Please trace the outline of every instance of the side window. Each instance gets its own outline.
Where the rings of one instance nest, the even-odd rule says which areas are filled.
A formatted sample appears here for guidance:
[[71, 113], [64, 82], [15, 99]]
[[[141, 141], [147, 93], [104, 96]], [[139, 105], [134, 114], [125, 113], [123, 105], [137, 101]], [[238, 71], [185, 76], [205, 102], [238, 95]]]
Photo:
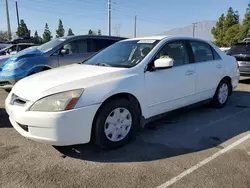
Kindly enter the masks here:
[[215, 60], [220, 60], [221, 58], [219, 54], [213, 49], [214, 59]]
[[213, 55], [213, 53], [211, 49], [210, 45], [207, 44], [203, 42], [197, 41], [191, 41], [190, 43], [194, 56], [195, 63], [196, 62], [203, 62], [210, 61], [214, 60]]
[[89, 39], [85, 40], [87, 41], [87, 52], [96, 52], [96, 49], [94, 39]]
[[92, 39], [92, 49], [93, 51], [91, 52], [97, 52], [115, 43], [117, 41], [106, 39]]
[[16, 51], [20, 51], [29, 47], [26, 45], [20, 45], [19, 47], [18, 45], [18, 50]]
[[174, 66], [179, 66], [184, 65], [189, 63], [189, 59], [188, 52], [186, 47], [185, 42], [181, 41], [174, 41], [176, 42], [171, 42], [167, 44], [162, 48], [158, 54], [157, 53], [156, 59], [163, 58], [172, 58], [174, 61]]
[[17, 45], [14, 45], [8, 49], [9, 54], [11, 52], [13, 52], [17, 50]]
[[87, 40], [85, 39], [80, 39], [82, 40], [78, 40], [76, 41], [79, 52], [80, 53], [87, 53], [88, 52], [87, 49]]
[[70, 42], [64, 45], [63, 48], [63, 49], [67, 50], [67, 54], [71, 55], [74, 54], [78, 53], [78, 49], [77, 46], [76, 41], [71, 41], [73, 42]]

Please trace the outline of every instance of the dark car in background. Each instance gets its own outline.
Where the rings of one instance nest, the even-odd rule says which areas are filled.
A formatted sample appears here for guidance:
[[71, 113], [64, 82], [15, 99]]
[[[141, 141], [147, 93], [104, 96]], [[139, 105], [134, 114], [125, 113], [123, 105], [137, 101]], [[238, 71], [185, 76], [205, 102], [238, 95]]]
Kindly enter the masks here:
[[234, 44], [231, 48], [227, 53], [227, 55], [234, 56], [236, 59], [237, 60], [241, 76], [242, 75], [250, 76], [250, 41], [248, 40], [244, 40], [244, 41]]
[[11, 45], [12, 44], [6, 43], [0, 43], [0, 50], [5, 48]]
[[9, 45], [6, 47], [0, 50], [0, 56], [5, 55], [13, 55], [24, 49], [34, 46], [36, 45], [32, 43], [19, 43], [17, 44], [13, 44]]

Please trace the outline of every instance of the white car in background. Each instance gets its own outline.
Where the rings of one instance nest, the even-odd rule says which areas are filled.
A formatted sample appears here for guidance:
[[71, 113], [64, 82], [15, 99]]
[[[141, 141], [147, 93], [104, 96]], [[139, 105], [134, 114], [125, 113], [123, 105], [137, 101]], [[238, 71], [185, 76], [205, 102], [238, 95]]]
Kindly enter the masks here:
[[226, 53], [228, 52], [229, 49], [230, 51], [230, 47], [221, 47], [220, 50]]
[[138, 130], [155, 117], [169, 111], [206, 100], [211, 100], [212, 104], [218, 107], [224, 106], [233, 90], [239, 84], [239, 72], [235, 58], [228, 56], [211, 43], [199, 39], [183, 37], [159, 37], [129, 39], [117, 43], [103, 50], [82, 64], [71, 65], [39, 73], [23, 79], [15, 85], [5, 101], [6, 110], [9, 115], [10, 122], [19, 133], [25, 137], [43, 143], [60, 146], [91, 142], [91, 140], [101, 147], [109, 149], [119, 147], [128, 143]]

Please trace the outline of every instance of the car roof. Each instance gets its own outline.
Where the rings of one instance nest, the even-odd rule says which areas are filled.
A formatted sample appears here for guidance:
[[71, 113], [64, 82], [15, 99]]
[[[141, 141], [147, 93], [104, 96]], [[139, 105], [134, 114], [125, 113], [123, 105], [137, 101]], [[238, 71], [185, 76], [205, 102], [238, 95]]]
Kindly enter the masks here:
[[95, 38], [106, 39], [121, 40], [128, 39], [124, 37], [115, 36], [99, 35], [71, 35], [73, 36], [69, 36], [61, 37], [61, 39], [65, 39], [68, 40], [66, 39], [77, 38]]
[[153, 36], [145, 37], [131, 38], [126, 40], [126, 41], [139, 40], [162, 40], [166, 38], [171, 38], [171, 36], [169, 35], [165, 36]]
[[168, 35], [164, 35], [166, 36], [155, 36], [145, 37], [133, 38], [125, 40], [125, 41], [140, 40], [163, 40], [168, 39], [183, 40], [194, 40], [206, 42], [208, 41], [198, 38], [192, 37], [176, 36]]
[[15, 44], [18, 45], [36, 45], [33, 43], [17, 43], [19, 44]]

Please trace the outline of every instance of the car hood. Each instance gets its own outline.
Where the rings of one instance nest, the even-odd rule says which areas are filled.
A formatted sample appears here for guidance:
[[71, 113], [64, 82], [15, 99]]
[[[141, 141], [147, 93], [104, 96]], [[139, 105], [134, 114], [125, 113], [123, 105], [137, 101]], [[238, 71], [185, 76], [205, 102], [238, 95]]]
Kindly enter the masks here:
[[10, 60], [6, 61], [6, 63], [15, 61], [16, 62], [20, 60], [20, 59], [31, 58], [29, 57], [43, 56], [43, 54], [40, 50], [32, 48], [29, 48], [25, 49], [14, 55], [10, 58], [8, 59]]
[[4, 62], [9, 59], [12, 55], [2, 55], [4, 56], [0, 56], [0, 68], [1, 68]]
[[76, 65], [69, 65], [42, 72], [36, 74], [25, 78], [16, 83], [16, 84], [11, 91], [20, 97], [31, 101], [35, 101], [42, 97], [61, 92], [76, 89], [85, 88], [91, 85], [99, 84], [107, 79], [113, 78], [118, 76], [127, 68], [122, 68], [108, 67], [88, 65], [74, 64]]

